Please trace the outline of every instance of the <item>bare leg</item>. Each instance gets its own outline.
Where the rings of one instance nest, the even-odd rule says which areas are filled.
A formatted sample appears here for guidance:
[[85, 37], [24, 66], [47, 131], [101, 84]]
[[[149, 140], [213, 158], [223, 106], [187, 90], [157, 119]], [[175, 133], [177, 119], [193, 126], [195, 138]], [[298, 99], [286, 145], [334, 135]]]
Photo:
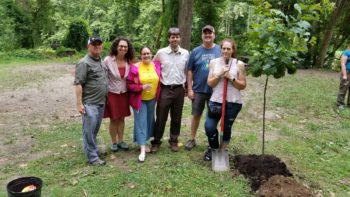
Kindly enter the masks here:
[[118, 128], [117, 130], [118, 142], [122, 142], [124, 138], [124, 131], [125, 123], [124, 118], [120, 118], [122, 119], [118, 119], [118, 124], [117, 128]]
[[110, 119], [109, 130], [110, 136], [113, 144], [117, 143], [116, 137], [117, 135], [118, 126], [118, 122], [115, 120]]
[[194, 115], [192, 116], [191, 125], [191, 139], [194, 140], [195, 140], [196, 134], [200, 123], [201, 115]]

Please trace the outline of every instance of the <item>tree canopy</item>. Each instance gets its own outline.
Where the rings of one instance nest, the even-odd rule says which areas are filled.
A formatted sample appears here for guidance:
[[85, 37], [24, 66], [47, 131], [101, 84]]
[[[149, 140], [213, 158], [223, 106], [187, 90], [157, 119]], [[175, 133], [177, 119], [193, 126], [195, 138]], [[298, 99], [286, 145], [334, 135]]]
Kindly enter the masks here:
[[[185, 44], [192, 48], [201, 43], [201, 28], [209, 23], [215, 27], [217, 36], [216, 43], [226, 37], [234, 38], [237, 42], [240, 56], [252, 56], [260, 51], [265, 49], [273, 51], [275, 48], [296, 53], [293, 63], [299, 67], [331, 67], [333, 62], [337, 58], [336, 51], [344, 47], [349, 40], [350, 2], [346, 0], [266, 0], [262, 1], [252, 0], [194, 0], [191, 5], [187, 1], [173, 0], [132, 0], [128, 1], [118, 0], [100, 0], [96, 1], [86, 0], [69, 1], [65, 0], [3, 0], [0, 4], [1, 30], [0, 51], [9, 51], [24, 48], [51, 47], [55, 48], [66, 45], [65, 41], [69, 35], [69, 27], [78, 19], [86, 23], [89, 35], [97, 32], [105, 41], [110, 41], [119, 36], [126, 36], [132, 40], [136, 49], [143, 45], [148, 45], [155, 50], [167, 45], [167, 29], [172, 26], [184, 25], [188, 22], [187, 26], [191, 30], [188, 38], [191, 42]], [[305, 42], [305, 50], [299, 50], [300, 42]], [[267, 39], [271, 41], [264, 47], [261, 41]], [[183, 12], [192, 12], [190, 20]], [[266, 65], [264, 72], [272, 72]], [[256, 36], [258, 32], [263, 33], [262, 38]], [[256, 62], [253, 57], [254, 64], [265, 64], [264, 62]], [[191, 10], [184, 10], [187, 6], [191, 6]], [[257, 69], [256, 74], [262, 71]], [[287, 67], [288, 71], [294, 70]]]

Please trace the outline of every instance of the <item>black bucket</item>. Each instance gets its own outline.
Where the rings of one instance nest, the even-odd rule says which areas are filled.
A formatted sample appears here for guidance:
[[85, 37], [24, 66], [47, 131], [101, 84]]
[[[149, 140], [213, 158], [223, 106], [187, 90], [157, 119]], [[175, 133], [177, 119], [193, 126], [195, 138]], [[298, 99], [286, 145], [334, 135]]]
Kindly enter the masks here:
[[[43, 183], [41, 179], [37, 177], [23, 177], [13, 180], [7, 184], [7, 187], [8, 197], [40, 197], [41, 195], [41, 191], [42, 185]], [[27, 192], [20, 192], [26, 187], [30, 185], [34, 185], [36, 188], [35, 190]]]

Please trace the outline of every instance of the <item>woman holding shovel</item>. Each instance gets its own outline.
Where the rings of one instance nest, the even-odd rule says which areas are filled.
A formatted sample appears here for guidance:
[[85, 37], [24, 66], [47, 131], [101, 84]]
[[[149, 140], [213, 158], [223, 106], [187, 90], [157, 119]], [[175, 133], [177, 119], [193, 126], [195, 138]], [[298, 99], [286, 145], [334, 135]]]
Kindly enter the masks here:
[[[231, 138], [231, 129], [234, 121], [242, 107], [242, 97], [240, 91], [246, 88], [246, 73], [244, 63], [236, 59], [236, 54], [237, 50], [236, 43], [230, 39], [226, 39], [221, 42], [221, 57], [211, 61], [209, 66], [208, 85], [214, 89], [208, 105], [208, 111], [205, 123], [205, 130], [208, 138], [209, 146], [204, 156], [204, 160], [208, 161], [212, 160], [213, 155], [218, 152], [223, 152], [227, 154], [227, 147]], [[221, 134], [219, 139], [219, 134], [217, 126], [221, 118]], [[228, 158], [224, 158], [226, 159], [228, 164]]]

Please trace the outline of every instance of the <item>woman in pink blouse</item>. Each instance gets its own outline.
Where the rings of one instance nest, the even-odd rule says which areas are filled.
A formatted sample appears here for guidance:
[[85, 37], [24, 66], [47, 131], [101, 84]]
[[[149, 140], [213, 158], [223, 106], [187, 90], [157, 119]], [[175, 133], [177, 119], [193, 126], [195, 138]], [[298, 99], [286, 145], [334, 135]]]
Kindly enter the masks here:
[[138, 158], [138, 162], [144, 162], [145, 160], [147, 150], [146, 144], [150, 137], [152, 136], [154, 127], [154, 111], [157, 100], [159, 96], [160, 87], [159, 83], [160, 79], [160, 63], [151, 61], [152, 56], [151, 49], [145, 46], [140, 49], [141, 61], [132, 66], [128, 75], [127, 82], [127, 86], [130, 92], [130, 104], [133, 108], [134, 120], [134, 141], [139, 145], [140, 149], [140, 154]]
[[124, 141], [124, 124], [125, 126], [124, 117], [130, 116], [129, 101], [129, 93], [127, 92], [126, 81], [132, 62], [134, 58], [134, 50], [129, 40], [125, 38], [116, 38], [112, 43], [109, 56], [106, 57], [104, 61], [108, 72], [108, 79], [109, 83], [108, 88], [108, 94], [104, 117], [106, 118], [110, 118], [110, 122], [109, 129], [110, 134], [112, 143], [110, 149], [114, 152], [118, 151], [118, 149], [124, 150], [128, 150], [129, 146]]

